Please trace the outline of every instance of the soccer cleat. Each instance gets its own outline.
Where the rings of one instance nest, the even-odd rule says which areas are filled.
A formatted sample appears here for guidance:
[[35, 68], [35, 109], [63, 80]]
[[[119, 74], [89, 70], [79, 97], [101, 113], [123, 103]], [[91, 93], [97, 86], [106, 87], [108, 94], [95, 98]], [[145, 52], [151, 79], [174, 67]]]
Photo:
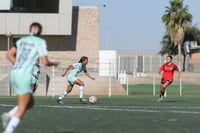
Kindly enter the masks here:
[[87, 102], [88, 100], [84, 98], [80, 98], [80, 102]]
[[6, 112], [4, 113], [3, 113], [1, 117], [2, 117], [2, 123], [4, 130], [6, 128], [11, 118], [11, 116]]
[[64, 103], [61, 99], [57, 99], [57, 103], [60, 104], [64, 104]]
[[157, 101], [157, 102], [161, 102], [164, 98], [164, 96], [161, 96]]

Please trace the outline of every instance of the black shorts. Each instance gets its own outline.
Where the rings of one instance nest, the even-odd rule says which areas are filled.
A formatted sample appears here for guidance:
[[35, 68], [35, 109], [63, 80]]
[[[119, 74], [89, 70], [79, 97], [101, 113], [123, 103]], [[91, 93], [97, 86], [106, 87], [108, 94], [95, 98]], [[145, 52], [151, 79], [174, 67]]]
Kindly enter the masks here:
[[165, 82], [169, 82], [170, 85], [173, 81], [169, 80], [163, 81], [162, 79], [161, 84], [164, 84]]

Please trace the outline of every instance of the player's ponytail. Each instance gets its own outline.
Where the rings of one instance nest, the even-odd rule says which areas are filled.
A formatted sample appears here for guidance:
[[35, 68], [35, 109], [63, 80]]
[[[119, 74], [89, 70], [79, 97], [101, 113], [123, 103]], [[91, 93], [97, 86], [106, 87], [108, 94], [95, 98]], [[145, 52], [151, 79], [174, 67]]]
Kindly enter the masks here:
[[89, 58], [86, 56], [82, 56], [79, 61], [79, 63], [81, 63], [87, 59]]

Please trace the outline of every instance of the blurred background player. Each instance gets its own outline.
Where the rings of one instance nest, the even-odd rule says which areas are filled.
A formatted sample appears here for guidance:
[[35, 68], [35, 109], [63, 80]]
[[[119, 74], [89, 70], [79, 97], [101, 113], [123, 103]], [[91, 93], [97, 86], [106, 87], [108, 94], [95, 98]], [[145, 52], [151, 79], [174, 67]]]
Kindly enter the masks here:
[[42, 31], [42, 26], [38, 23], [32, 23], [29, 30], [31, 35], [29, 36], [23, 37], [19, 40], [17, 41], [15, 46], [11, 47], [11, 48], [7, 53], [7, 57], [12, 64], [14, 65], [11, 71], [10, 76], [10, 81], [11, 85], [15, 92], [17, 96], [17, 103], [18, 105], [16, 106], [7, 113], [7, 112], [2, 114], [2, 120], [3, 128], [5, 129], [3, 133], [13, 133], [15, 129], [18, 125], [23, 116], [27, 110], [33, 107], [34, 103], [33, 97], [32, 94], [32, 76], [33, 68], [38, 58], [40, 58], [43, 64], [47, 66], [58, 66], [59, 63], [56, 61], [52, 62], [48, 60], [47, 53], [47, 48], [46, 41], [39, 37], [41, 35]]
[[63, 98], [69, 94], [71, 92], [74, 85], [75, 84], [81, 86], [79, 87], [80, 93], [80, 102], [86, 102], [87, 100], [83, 98], [84, 83], [79, 79], [77, 77], [78, 73], [82, 72], [83, 70], [84, 72], [87, 76], [93, 80], [95, 80], [95, 78], [91, 76], [90, 75], [87, 71], [86, 66], [88, 63], [88, 57], [84, 56], [83, 55], [80, 59], [80, 61], [78, 63], [71, 65], [68, 66], [62, 75], [63, 78], [69, 70], [72, 69], [68, 75], [67, 78], [68, 85], [66, 90], [65, 90], [63, 94], [62, 94], [58, 97], [57, 101], [59, 104], [63, 104]]
[[40, 71], [40, 60], [38, 59], [33, 69], [32, 80], [32, 84], [33, 94], [35, 92], [38, 86]]
[[173, 81], [174, 70], [175, 71], [179, 72], [178, 73], [178, 78], [180, 78], [180, 72], [178, 67], [173, 63], [172, 62], [172, 58], [173, 60], [172, 56], [167, 56], [166, 63], [162, 65], [159, 69], [158, 73], [161, 74], [161, 72], [163, 72], [162, 75], [160, 87], [160, 97], [157, 101], [159, 102], [163, 100], [165, 91], [167, 86], [169, 86]]

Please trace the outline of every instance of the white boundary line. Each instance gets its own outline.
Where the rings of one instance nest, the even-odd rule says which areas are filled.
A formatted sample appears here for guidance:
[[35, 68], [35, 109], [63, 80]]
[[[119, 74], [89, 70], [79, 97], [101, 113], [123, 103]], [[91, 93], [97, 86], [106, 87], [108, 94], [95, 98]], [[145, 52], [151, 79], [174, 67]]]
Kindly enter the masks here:
[[[84, 109], [91, 110], [108, 111], [114, 111], [131, 112], [135, 112], [152, 113], [169, 113], [186, 114], [200, 114], [200, 110], [198, 111], [179, 110], [171, 110], [173, 111], [167, 110], [157, 110], [160, 109], [164, 109], [168, 108], [175, 109], [199, 109], [200, 107], [177, 107], [173, 106], [169, 107], [151, 106], [147, 107], [137, 106], [98, 106], [94, 105], [88, 106], [71, 106], [53, 105], [35, 105], [35, 107], [49, 108], [72, 109]], [[12, 107], [16, 105], [14, 105], [0, 104], [0, 107]], [[153, 110], [154, 109], [156, 110]]]

